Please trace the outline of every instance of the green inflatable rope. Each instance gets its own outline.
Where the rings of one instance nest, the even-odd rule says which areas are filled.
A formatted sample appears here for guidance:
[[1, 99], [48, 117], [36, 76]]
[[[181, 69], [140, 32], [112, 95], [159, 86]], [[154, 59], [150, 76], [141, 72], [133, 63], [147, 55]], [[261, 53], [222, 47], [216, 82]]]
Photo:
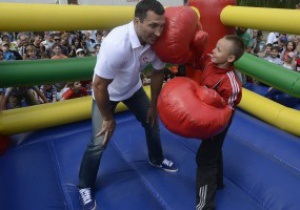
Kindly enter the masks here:
[[[84, 58], [75, 58], [51, 60], [23, 61], [18, 61], [8, 62], [10, 61], [0, 62], [0, 87], [5, 87], [43, 84], [67, 81], [73, 81], [91, 79], [96, 61], [96, 57], [88, 57]], [[300, 98], [300, 73], [292, 71], [280, 66], [273, 64], [262, 59], [246, 53], [235, 63], [235, 67], [242, 72], [266, 84], [276, 88], [295, 97]]]

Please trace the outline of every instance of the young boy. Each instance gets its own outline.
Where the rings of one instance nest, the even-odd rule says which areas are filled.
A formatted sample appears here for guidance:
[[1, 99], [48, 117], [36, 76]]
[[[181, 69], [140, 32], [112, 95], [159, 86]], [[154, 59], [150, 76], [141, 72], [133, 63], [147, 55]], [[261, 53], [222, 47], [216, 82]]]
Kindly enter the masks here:
[[26, 46], [25, 50], [25, 54], [24, 59], [29, 60], [37, 60], [38, 58], [36, 54], [36, 47], [32, 44], [30, 44]]
[[[242, 93], [242, 85], [235, 74], [234, 67], [234, 62], [242, 56], [244, 52], [244, 44], [242, 39], [235, 35], [226, 35], [218, 41], [215, 48], [212, 52], [211, 56], [207, 55], [203, 56], [201, 60], [200, 69], [203, 71], [201, 80], [199, 85], [215, 89], [225, 101], [232, 108], [232, 112], [234, 112], [235, 108], [241, 99]], [[224, 188], [223, 181], [222, 146], [231, 122], [231, 121], [225, 129], [213, 137], [206, 139], [202, 139], [202, 142], [198, 150], [196, 158], [197, 166], [197, 178], [196, 176], [197, 185], [196, 210], [209, 209], [215, 209], [215, 198], [216, 190]]]
[[273, 46], [271, 49], [270, 54], [271, 55], [265, 58], [264, 59], [272, 63], [279, 65], [283, 65], [283, 61], [279, 58], [279, 47], [277, 46]]
[[88, 93], [86, 89], [87, 88], [82, 87], [81, 83], [78, 81], [75, 82], [70, 84], [69, 89], [70, 87], [70, 89], [63, 93], [61, 98], [60, 101], [76, 98], [83, 97], [88, 95]]

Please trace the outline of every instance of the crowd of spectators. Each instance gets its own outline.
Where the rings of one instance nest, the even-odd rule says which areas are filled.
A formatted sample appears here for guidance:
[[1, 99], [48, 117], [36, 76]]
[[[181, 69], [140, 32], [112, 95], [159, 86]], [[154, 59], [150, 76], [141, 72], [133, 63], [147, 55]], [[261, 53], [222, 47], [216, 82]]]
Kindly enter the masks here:
[[[100, 49], [101, 43], [109, 31], [97, 30], [86, 30], [84, 31], [56, 31], [36, 32], [0, 33], [0, 62], [12, 62], [22, 60], [60, 59], [75, 58], [79, 58], [89, 56], [96, 56]], [[91, 94], [91, 80], [86, 81], [82, 81], [47, 84], [29, 86], [0, 88], [0, 110], [17, 108], [25, 106], [41, 104], [42, 103], [51, 103], [68, 99], [85, 96]]]
[[[291, 35], [283, 33], [275, 32], [264, 32], [260, 30], [243, 28], [239, 27], [236, 30], [236, 34], [240, 36], [244, 41], [246, 47], [245, 51], [267, 61], [272, 63], [283, 67], [291, 71], [300, 72], [300, 35]], [[293, 97], [288, 94], [281, 91], [277, 89], [272, 87], [268, 87], [268, 91], [266, 92], [265, 97], [287, 106], [292, 107], [299, 103], [299, 99]], [[247, 85], [247, 83], [257, 83], [261, 85], [268, 86], [260, 81], [258, 81], [237, 71], [238, 74], [240, 74], [243, 85]], [[265, 69], [261, 69], [262, 72]]]

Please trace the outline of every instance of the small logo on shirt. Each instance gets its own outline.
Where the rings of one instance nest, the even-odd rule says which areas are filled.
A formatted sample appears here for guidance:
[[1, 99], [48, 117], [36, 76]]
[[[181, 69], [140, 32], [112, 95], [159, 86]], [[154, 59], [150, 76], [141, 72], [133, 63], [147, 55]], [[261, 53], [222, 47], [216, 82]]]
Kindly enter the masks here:
[[144, 63], [148, 63], [149, 61], [148, 57], [143, 57], [142, 59]]

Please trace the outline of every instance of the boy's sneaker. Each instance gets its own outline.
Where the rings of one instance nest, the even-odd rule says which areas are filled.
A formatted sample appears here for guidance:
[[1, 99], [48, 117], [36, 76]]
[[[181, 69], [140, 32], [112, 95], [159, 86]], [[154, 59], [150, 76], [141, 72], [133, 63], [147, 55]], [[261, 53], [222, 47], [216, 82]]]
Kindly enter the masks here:
[[83, 210], [95, 210], [97, 205], [95, 200], [94, 199], [92, 195], [91, 188], [82, 188], [84, 189], [79, 189], [79, 197], [81, 206]]
[[168, 172], [177, 172], [178, 170], [177, 166], [176, 168], [173, 162], [167, 159], [164, 159], [162, 163], [160, 165], [156, 165], [152, 163], [149, 160], [150, 165], [152, 165], [153, 166], [161, 169]]

